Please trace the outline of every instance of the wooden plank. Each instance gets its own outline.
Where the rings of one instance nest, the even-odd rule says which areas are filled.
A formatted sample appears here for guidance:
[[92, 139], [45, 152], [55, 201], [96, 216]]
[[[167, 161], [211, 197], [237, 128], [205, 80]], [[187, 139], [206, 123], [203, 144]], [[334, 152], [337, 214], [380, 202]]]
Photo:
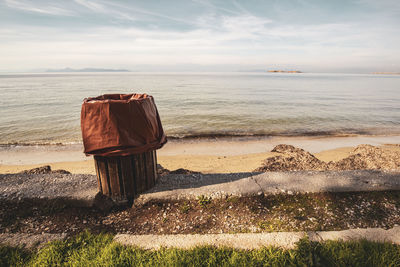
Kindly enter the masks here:
[[157, 165], [157, 161], [156, 150], [153, 150], [152, 152], [153, 160], [153, 164], [154, 180], [154, 184], [156, 184], [158, 179]]
[[134, 197], [135, 195], [134, 180], [134, 170], [132, 166], [131, 156], [125, 156], [120, 159], [122, 177], [124, 189], [125, 194], [128, 199]]
[[122, 196], [121, 193], [119, 180], [118, 163], [118, 158], [116, 157], [108, 157], [107, 159], [108, 163], [108, 167], [109, 181], [111, 188], [111, 194], [112, 198], [117, 199], [118, 199]]
[[94, 160], [96, 174], [98, 185], [98, 191], [102, 193], [102, 191], [101, 182], [99, 169], [98, 169], [99, 167], [97, 163], [96, 157], [95, 155]]
[[110, 196], [111, 192], [108, 180], [108, 167], [105, 158], [101, 157], [96, 157], [97, 164], [99, 173], [99, 177], [101, 182], [102, 192], [105, 195]]
[[145, 190], [149, 190], [148, 189], [150, 186], [150, 181], [148, 179], [149, 175], [148, 177], [147, 162], [147, 156], [145, 151], [143, 154], [142, 152], [143, 160], [143, 168], [145, 184]]
[[125, 198], [126, 200], [126, 195], [124, 181], [123, 177], [121, 163], [121, 159], [124, 157], [118, 157], [117, 163], [118, 169], [118, 176], [119, 180], [120, 194], [124, 200]]
[[135, 155], [131, 155], [129, 156], [130, 158], [132, 170], [132, 176], [133, 180], [134, 192], [135, 196], [138, 195], [139, 192], [137, 186], [137, 182], [138, 172], [136, 164], [136, 157]]
[[143, 154], [136, 154], [134, 159], [135, 163], [136, 174], [135, 178], [137, 188], [137, 192], [140, 193], [146, 191], [146, 174], [145, 172]]
[[146, 158], [145, 153], [142, 153], [139, 161], [141, 165], [141, 176], [143, 181], [144, 187], [143, 191], [142, 192], [146, 191], [148, 188], [147, 172], [146, 167]]
[[154, 173], [153, 162], [153, 158], [152, 151], [150, 151], [145, 153], [145, 161], [146, 173], [147, 185], [147, 189], [149, 189], [153, 187], [155, 182], [154, 179]]

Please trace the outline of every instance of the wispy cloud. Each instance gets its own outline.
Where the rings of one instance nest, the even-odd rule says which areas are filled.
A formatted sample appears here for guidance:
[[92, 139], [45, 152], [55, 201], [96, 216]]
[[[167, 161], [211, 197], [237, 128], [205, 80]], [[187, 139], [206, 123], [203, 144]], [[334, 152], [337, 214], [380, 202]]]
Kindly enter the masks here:
[[90, 10], [95, 13], [101, 13], [118, 20], [139, 21], [155, 21], [151, 18], [165, 19], [185, 24], [192, 24], [194, 23], [190, 20], [181, 19], [175, 16], [170, 16], [152, 11], [146, 9], [140, 8], [132, 4], [130, 5], [123, 4], [116, 2], [111, 1], [93, 0], [74, 0], [77, 4], [82, 6]]
[[86, 8], [95, 12], [106, 12], [108, 11], [104, 5], [97, 2], [86, 0], [74, 0], [76, 3]]
[[18, 0], [5, 0], [5, 4], [10, 8], [22, 10], [28, 12], [38, 13], [43, 14], [60, 16], [72, 16], [75, 14], [69, 10], [53, 5], [49, 5], [45, 7], [38, 7], [38, 6], [37, 2], [36, 4], [31, 2]]
[[226, 12], [230, 14], [236, 15], [240, 15], [241, 13], [241, 12], [234, 10], [218, 6], [209, 1], [205, 0], [191, 0], [194, 2], [201, 5], [205, 6], [214, 10], [215, 11], [221, 11]]
[[80, 0], [74, 0], [77, 4], [95, 13], [100, 13], [105, 14], [110, 17], [116, 19], [120, 20], [137, 21], [137, 17], [136, 17], [130, 13], [123, 11], [117, 10], [105, 2], [100, 1]]
[[145, 9], [137, 7], [138, 6], [125, 6], [121, 4], [114, 2], [108, 2], [109, 7], [115, 7], [126, 10], [127, 11], [133, 14], [140, 14], [153, 17], [174, 21], [185, 24], [193, 24], [192, 20], [190, 20], [182, 19], [176, 16], [170, 16]]

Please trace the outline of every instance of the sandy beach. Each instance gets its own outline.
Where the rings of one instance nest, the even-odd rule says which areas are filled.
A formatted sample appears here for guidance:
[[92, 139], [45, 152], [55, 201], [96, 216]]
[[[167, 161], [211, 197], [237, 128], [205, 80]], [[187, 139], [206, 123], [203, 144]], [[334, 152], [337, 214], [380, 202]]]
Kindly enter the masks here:
[[[342, 160], [350, 155], [356, 146], [363, 144], [367, 144], [379, 147], [385, 151], [391, 151], [395, 153], [400, 153], [400, 136], [358, 136], [326, 137], [316, 136], [314, 137], [284, 137], [230, 138], [206, 139], [171, 140], [161, 149], [157, 151], [158, 163], [170, 170], [182, 168], [205, 173], [223, 173], [246, 172], [252, 171], [261, 166], [266, 158], [276, 156], [279, 154], [271, 151], [277, 144], [286, 144], [301, 148], [311, 153], [318, 159], [325, 162]], [[53, 170], [60, 169], [66, 170], [72, 173], [89, 174], [95, 174], [93, 158], [84, 156], [80, 143], [73, 145], [33, 146], [0, 147], [0, 173], [15, 173], [45, 165], [50, 165]]]

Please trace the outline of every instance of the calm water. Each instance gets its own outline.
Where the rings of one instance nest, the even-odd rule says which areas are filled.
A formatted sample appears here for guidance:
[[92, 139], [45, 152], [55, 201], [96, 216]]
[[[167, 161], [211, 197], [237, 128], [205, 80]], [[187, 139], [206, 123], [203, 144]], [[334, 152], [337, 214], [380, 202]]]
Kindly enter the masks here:
[[327, 74], [285, 74], [263, 73], [219, 73], [215, 74], [161, 73], [81, 73], [77, 74], [0, 74], [0, 143], [27, 143], [80, 142], [80, 108], [83, 98], [108, 93], [147, 93], [154, 96], [167, 135], [180, 137], [190, 135], [229, 134], [296, 135], [350, 133], [367, 134], [400, 134], [400, 76]]

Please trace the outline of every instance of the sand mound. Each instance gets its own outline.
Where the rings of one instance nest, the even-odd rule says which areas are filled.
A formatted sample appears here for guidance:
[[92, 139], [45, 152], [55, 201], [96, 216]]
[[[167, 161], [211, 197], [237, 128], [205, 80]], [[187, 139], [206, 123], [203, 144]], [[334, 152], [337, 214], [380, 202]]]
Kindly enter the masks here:
[[325, 162], [318, 159], [310, 153], [302, 149], [290, 145], [280, 144], [271, 151], [283, 154], [268, 158], [264, 161], [263, 165], [255, 170], [263, 172], [270, 171], [288, 171], [311, 170], [350, 170], [371, 169], [394, 170], [400, 170], [400, 153], [397, 151], [392, 151], [369, 145], [360, 145], [355, 148], [348, 157], [336, 162]]
[[310, 153], [304, 150], [290, 145], [280, 144], [275, 147], [271, 152], [283, 153], [280, 155], [268, 158], [265, 160], [263, 166], [254, 171], [279, 171], [283, 170], [286, 171], [309, 170], [323, 170], [327, 169], [326, 163], [318, 159]]
[[368, 169], [374, 169], [393, 170], [400, 169], [400, 153], [394, 151], [386, 150], [370, 145], [359, 145], [353, 150], [352, 155], [337, 162], [331, 164], [332, 169], [337, 170], [345, 170]]

